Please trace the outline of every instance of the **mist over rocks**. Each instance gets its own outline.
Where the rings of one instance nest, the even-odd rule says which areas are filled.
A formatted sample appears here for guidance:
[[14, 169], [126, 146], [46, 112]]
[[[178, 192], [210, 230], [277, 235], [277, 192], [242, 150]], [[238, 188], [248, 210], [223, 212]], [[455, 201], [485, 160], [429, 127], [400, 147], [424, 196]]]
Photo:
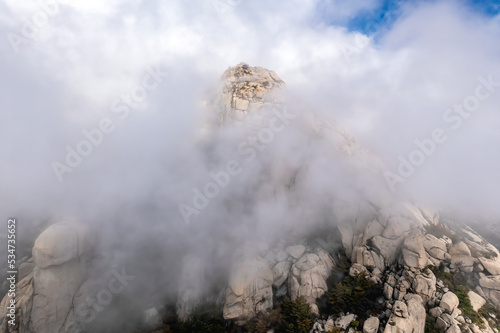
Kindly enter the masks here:
[[[385, 179], [386, 167], [379, 157], [364, 148], [340, 126], [288, 94], [283, 80], [273, 71], [241, 63], [224, 71], [218, 93], [203, 108], [203, 128], [181, 170], [175, 170], [181, 179], [167, 179], [179, 191], [162, 203], [170, 209], [163, 217], [182, 222], [168, 231], [165, 224], [158, 222], [149, 238], [133, 237], [141, 225], [103, 229], [103, 235], [96, 240], [92, 226], [62, 221], [48, 227], [35, 239], [31, 258], [23, 262], [23, 278], [18, 281], [19, 322], [15, 328], [7, 326], [6, 313], [0, 312], [1, 332], [105, 332], [126, 316], [134, 326], [123, 329], [131, 332], [138, 327], [146, 332], [155, 332], [162, 325], [188, 324], [202, 315], [222, 318], [229, 327], [243, 329], [259, 316], [268, 316], [288, 298], [292, 301], [305, 300], [314, 321], [311, 332], [323, 332], [334, 325], [345, 332], [361, 325], [366, 332], [423, 332], [426, 325], [434, 325], [450, 332], [458, 329], [486, 332], [488, 328], [480, 328], [478, 318], [466, 313], [451, 276], [460, 276], [475, 311], [486, 305], [500, 307], [500, 252], [477, 232], [463, 223], [443, 217], [440, 210], [407, 199], [392, 192]], [[330, 313], [324, 308], [331, 289], [346, 276], [367, 278], [375, 296], [355, 308], [344, 308], [341, 313]], [[154, 225], [144, 217], [155, 217], [155, 205], [144, 205], [134, 218], [148, 226]], [[479, 318], [492, 325], [498, 324], [495, 316], [480, 312]], [[110, 263], [118, 263], [118, 271], [109, 272]], [[125, 209], [121, 219], [131, 212]]]

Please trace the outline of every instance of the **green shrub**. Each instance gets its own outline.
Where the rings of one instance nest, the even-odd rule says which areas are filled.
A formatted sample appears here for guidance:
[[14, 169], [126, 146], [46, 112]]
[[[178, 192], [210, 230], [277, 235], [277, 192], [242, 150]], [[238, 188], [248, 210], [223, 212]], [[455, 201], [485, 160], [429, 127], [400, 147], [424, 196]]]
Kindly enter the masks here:
[[428, 315], [426, 317], [426, 321], [424, 333], [441, 333], [445, 331], [436, 327], [436, 319]]
[[224, 325], [224, 321], [219, 319], [202, 317], [195, 317], [188, 321], [181, 323], [177, 324], [175, 332], [184, 333], [219, 333], [225, 331]]
[[282, 331], [288, 333], [307, 333], [310, 331], [312, 324], [311, 314], [310, 312], [309, 305], [304, 297], [302, 296], [293, 301], [287, 298], [284, 300], [281, 306], [282, 327]]
[[380, 293], [381, 288], [374, 288], [374, 283], [368, 278], [365, 272], [360, 274], [346, 277], [342, 282], [338, 283], [335, 287], [330, 289], [328, 293], [328, 300], [330, 308], [330, 311], [336, 314], [347, 311], [360, 314], [358, 310], [365, 310], [374, 306], [374, 301], [378, 295], [372, 293], [378, 289]]

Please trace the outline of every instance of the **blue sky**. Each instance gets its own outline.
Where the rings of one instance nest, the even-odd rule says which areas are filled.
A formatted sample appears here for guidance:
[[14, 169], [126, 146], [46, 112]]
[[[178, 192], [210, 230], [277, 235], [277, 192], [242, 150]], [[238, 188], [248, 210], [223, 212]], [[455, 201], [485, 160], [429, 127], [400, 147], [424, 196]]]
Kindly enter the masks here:
[[[385, 28], [390, 28], [392, 24], [400, 15], [402, 11], [401, 7], [406, 4], [416, 4], [426, 2], [434, 2], [431, 0], [385, 0], [380, 2], [378, 6], [371, 10], [362, 10], [355, 16], [348, 21], [346, 25], [349, 31], [358, 31], [368, 35], [375, 35]], [[483, 1], [479, 0], [467, 0], [465, 2], [467, 7], [472, 11], [481, 13], [487, 16], [495, 16], [499, 14], [500, 10], [500, 0]]]

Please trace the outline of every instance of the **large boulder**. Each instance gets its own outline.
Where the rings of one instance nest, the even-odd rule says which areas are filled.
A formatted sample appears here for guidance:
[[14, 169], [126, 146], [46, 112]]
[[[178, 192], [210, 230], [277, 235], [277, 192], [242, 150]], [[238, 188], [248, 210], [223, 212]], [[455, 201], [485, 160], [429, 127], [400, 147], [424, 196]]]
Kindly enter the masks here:
[[88, 227], [81, 224], [70, 222], [60, 222], [52, 225], [39, 235], [34, 244], [32, 251], [35, 264], [38, 268], [45, 268], [59, 265], [81, 256], [85, 252], [89, 250], [92, 246], [92, 240]]
[[230, 274], [229, 286], [226, 290], [225, 303], [223, 309], [223, 315], [226, 320], [234, 320], [239, 323], [243, 323], [250, 319], [260, 312], [267, 313], [273, 308], [273, 295], [272, 290], [273, 280], [273, 272], [262, 257], [244, 257], [237, 261]]
[[488, 259], [480, 256], [479, 260], [480, 262], [487, 271], [492, 275], [500, 275], [500, 261], [498, 258], [492, 259]]
[[486, 300], [482, 297], [473, 291], [469, 291], [468, 294], [469, 299], [473, 310], [477, 312], [486, 302]]
[[375, 317], [370, 317], [364, 322], [363, 327], [363, 333], [377, 333], [379, 326], [380, 323], [379, 318]]
[[459, 305], [459, 299], [453, 292], [449, 291], [442, 296], [439, 306], [445, 310], [447, 312], [451, 314], [455, 308]]
[[426, 304], [433, 296], [436, 291], [436, 278], [433, 272], [429, 269], [425, 269], [420, 273], [415, 276], [412, 282], [412, 287], [415, 292], [416, 293], [421, 296]]
[[410, 233], [405, 239], [403, 243], [403, 259], [405, 264], [410, 267], [415, 268], [424, 268], [427, 263], [427, 258], [425, 250], [423, 243], [423, 236], [422, 232], [418, 229], [413, 229]]
[[426, 314], [422, 299], [419, 295], [407, 294], [405, 297], [405, 302], [399, 302], [393, 306], [393, 311], [389, 318], [383, 333], [423, 333], [425, 328], [425, 322]]
[[440, 260], [444, 260], [445, 258], [445, 254], [447, 253], [447, 249], [445, 241], [439, 238], [438, 238], [431, 234], [426, 234], [423, 239], [423, 244], [425, 249], [430, 256], [436, 259]]
[[314, 253], [306, 253], [292, 266], [289, 281], [289, 293], [292, 300], [294, 300], [299, 297], [304, 296], [308, 303], [312, 305], [316, 303], [316, 299], [322, 296], [328, 289], [326, 281], [330, 275], [331, 271], [334, 266], [333, 260], [327, 252], [321, 249], [317, 249]]
[[[17, 297], [19, 313], [18, 317], [19, 332], [53, 333], [58, 332], [80, 332], [81, 324], [75, 316], [74, 309], [78, 307], [75, 296], [86, 278], [87, 263], [91, 254], [94, 240], [87, 226], [72, 221], [53, 224], [41, 233], [35, 241], [32, 251], [33, 259], [27, 261], [25, 267], [24, 278], [17, 283]], [[5, 302], [8, 297], [7, 295], [1, 303]], [[0, 318], [4, 315], [1, 311]]]

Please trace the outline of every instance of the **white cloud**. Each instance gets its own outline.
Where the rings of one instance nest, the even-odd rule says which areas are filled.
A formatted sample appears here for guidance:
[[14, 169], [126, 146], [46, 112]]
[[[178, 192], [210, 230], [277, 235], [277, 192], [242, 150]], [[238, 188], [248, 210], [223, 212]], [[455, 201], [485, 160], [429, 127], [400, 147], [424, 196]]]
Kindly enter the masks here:
[[[338, 119], [365, 145], [382, 155], [390, 168], [397, 167], [397, 157], [414, 149], [413, 141], [428, 136], [434, 127], [443, 125], [442, 112], [474, 91], [478, 75], [491, 75], [499, 81], [499, 21], [469, 11], [457, 1], [430, 2], [403, 7], [402, 17], [375, 42], [371, 37], [348, 31], [340, 25], [361, 11], [373, 9], [376, 2], [320, 1], [170, 1], [148, 2], [118, 0], [102, 2], [84, 0], [65, 5], [39, 29], [39, 38], [21, 45], [19, 54], [14, 53], [6, 37], [0, 41], [0, 71], [7, 73], [0, 80], [5, 119], [0, 125], [0, 141], [8, 163], [2, 167], [2, 190], [17, 194], [2, 202], [4, 210], [22, 211], [30, 201], [35, 213], [66, 208], [73, 213], [85, 206], [84, 215], [111, 206], [101, 199], [110, 197], [129, 202], [137, 201], [156, 190], [164, 171], [165, 160], [183, 156], [188, 164], [197, 158], [182, 155], [196, 131], [199, 119], [198, 101], [206, 90], [214, 86], [225, 69], [242, 61], [275, 70], [286, 82], [291, 91], [326, 117]], [[500, 195], [497, 185], [500, 180], [497, 170], [499, 138], [498, 108], [500, 96], [500, 90], [482, 104], [480, 110], [434, 154], [404, 186], [414, 195], [463, 206], [472, 199], [477, 209], [497, 209], [490, 203]], [[148, 68], [158, 63], [173, 75], [123, 122], [117, 124], [117, 130], [60, 186], [50, 166], [51, 160], [64, 158], [66, 145], [73, 145], [81, 139], [81, 129], [94, 127], [104, 117], [109, 115], [111, 103], [139, 82]], [[0, 26], [4, 36], [10, 32], [22, 35], [24, 18], [30, 18], [41, 9], [26, 2], [3, 0], [0, 5], [9, 10], [0, 15]], [[181, 184], [169, 184], [173, 188], [182, 188]]]

